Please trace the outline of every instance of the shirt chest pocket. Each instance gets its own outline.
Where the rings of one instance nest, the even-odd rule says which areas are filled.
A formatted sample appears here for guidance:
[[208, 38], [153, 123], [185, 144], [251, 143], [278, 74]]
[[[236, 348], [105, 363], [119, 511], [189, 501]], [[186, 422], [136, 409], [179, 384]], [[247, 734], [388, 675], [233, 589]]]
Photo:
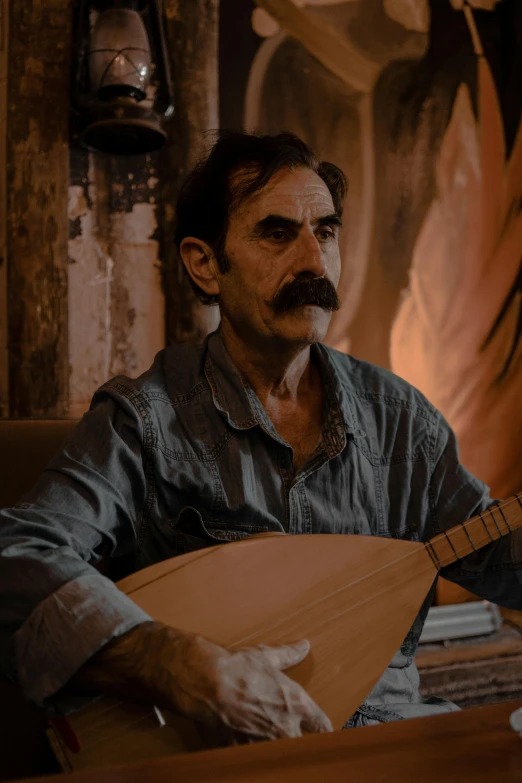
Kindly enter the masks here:
[[426, 459], [415, 460], [411, 459], [388, 465], [375, 466], [380, 523], [380, 535], [416, 541], [423, 540], [423, 531], [429, 518], [428, 491], [430, 476], [429, 465]]
[[381, 435], [367, 427], [372, 436], [364, 442], [358, 442], [357, 446], [372, 467], [375, 480], [375, 491], [378, 514], [378, 535], [411, 540], [422, 540], [423, 531], [429, 516], [428, 502], [429, 498], [430, 470], [429, 453], [432, 440], [432, 428], [429, 422], [419, 417], [413, 419], [405, 410], [392, 416], [388, 414], [389, 420]]
[[177, 554], [184, 554], [223, 543], [245, 539], [252, 535], [267, 532], [269, 526], [261, 525], [243, 524], [233, 523], [233, 525], [205, 521], [198, 510], [190, 506], [182, 509], [177, 518], [169, 521], [169, 526], [173, 540], [173, 544]]

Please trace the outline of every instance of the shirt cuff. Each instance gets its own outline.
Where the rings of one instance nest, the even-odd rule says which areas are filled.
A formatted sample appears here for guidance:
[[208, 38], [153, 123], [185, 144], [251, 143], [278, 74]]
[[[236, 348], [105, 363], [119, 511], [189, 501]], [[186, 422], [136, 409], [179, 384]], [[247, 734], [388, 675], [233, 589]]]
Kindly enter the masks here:
[[[95, 572], [77, 578], [66, 583], [37, 606], [15, 635], [15, 658], [20, 684], [27, 698], [40, 706], [51, 696], [59, 691], [80, 668], [105, 644], [142, 623], [153, 619], [122, 592], [108, 579]], [[50, 705], [45, 705], [47, 712], [64, 714], [68, 710], [61, 695], [61, 703], [57, 710]], [[77, 708], [78, 698], [71, 694], [70, 709]]]

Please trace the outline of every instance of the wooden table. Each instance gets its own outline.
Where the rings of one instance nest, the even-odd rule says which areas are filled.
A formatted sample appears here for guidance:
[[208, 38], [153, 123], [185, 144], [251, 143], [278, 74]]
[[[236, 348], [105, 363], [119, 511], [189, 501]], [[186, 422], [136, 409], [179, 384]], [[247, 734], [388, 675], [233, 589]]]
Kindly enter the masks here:
[[455, 713], [302, 738], [162, 758], [151, 762], [108, 767], [61, 776], [31, 779], [30, 783], [103, 783], [204, 783], [230, 781], [254, 783], [351, 783], [469, 783], [509, 783], [522, 781], [522, 739], [509, 726], [509, 714], [522, 705], [522, 700]]

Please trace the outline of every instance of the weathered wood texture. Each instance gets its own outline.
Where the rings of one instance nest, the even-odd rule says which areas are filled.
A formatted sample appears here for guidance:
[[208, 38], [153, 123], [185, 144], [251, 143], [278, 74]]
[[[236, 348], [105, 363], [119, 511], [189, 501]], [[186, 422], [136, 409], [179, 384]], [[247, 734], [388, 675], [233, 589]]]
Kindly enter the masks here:
[[195, 162], [204, 152], [215, 136], [209, 132], [218, 129], [218, 0], [165, 0], [167, 47], [172, 68], [175, 96], [175, 114], [169, 125], [169, 141], [161, 156], [161, 172], [168, 172], [168, 176], [163, 175], [160, 206], [158, 210], [159, 233], [166, 301], [166, 331], [168, 343], [183, 340], [198, 341], [217, 321], [217, 309], [201, 306], [193, 293], [173, 243], [174, 221], [174, 206], [181, 185]]
[[8, 53], [8, 31], [9, 5], [8, 0], [0, 0], [0, 417], [6, 417], [9, 411], [8, 370], [7, 329], [7, 285], [6, 240], [6, 124]]
[[10, 416], [63, 416], [67, 414], [68, 397], [67, 286], [67, 223], [69, 80], [71, 5], [68, 0], [10, 2], [8, 101], [7, 106], [7, 235]]

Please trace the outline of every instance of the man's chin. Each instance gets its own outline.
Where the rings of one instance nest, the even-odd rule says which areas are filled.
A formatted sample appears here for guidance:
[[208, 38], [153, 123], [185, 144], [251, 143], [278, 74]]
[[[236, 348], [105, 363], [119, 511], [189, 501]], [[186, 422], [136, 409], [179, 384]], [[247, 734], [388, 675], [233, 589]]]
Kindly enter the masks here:
[[281, 314], [277, 315], [278, 327], [278, 331], [282, 337], [286, 337], [289, 341], [308, 343], [321, 342], [325, 336], [333, 313], [315, 305], [304, 305]]

